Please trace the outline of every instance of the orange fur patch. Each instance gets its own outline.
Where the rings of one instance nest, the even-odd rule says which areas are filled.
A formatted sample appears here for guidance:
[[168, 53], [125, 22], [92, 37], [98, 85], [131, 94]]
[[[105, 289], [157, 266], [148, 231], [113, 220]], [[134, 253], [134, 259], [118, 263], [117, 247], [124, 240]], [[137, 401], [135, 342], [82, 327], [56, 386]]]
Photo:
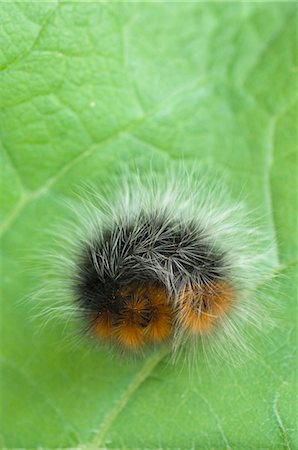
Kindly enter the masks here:
[[113, 325], [113, 316], [111, 312], [110, 311], [106, 311], [101, 313], [96, 317], [93, 327], [94, 332], [98, 337], [106, 339], [111, 337], [113, 330], [114, 326]]
[[170, 335], [171, 327], [171, 309], [169, 303], [167, 294], [165, 289], [155, 283], [143, 285], [133, 284], [125, 287], [120, 290], [121, 297], [126, 298], [125, 306], [121, 312], [122, 318], [118, 327], [118, 336], [120, 341], [124, 346], [131, 347], [138, 347], [143, 345], [148, 342], [157, 342], [163, 340]]
[[179, 299], [178, 313], [179, 321], [185, 328], [195, 334], [204, 334], [214, 327], [218, 319], [224, 316], [226, 312], [230, 307], [234, 297], [233, 289], [226, 283], [222, 281], [218, 281], [207, 285], [191, 287], [184, 290]]
[[150, 313], [149, 301], [140, 294], [139, 289], [134, 290], [127, 288], [120, 290], [120, 294], [125, 300], [125, 305], [121, 311], [121, 318], [118, 325], [117, 334], [120, 341], [124, 346], [131, 347], [139, 347], [145, 344], [145, 335], [144, 328], [147, 324]]
[[152, 304], [152, 318], [147, 328], [148, 338], [152, 341], [158, 342], [163, 340], [167, 338], [171, 332], [172, 320], [172, 310], [166, 290], [162, 287], [154, 285], [148, 288], [148, 294]]
[[131, 348], [135, 348], [142, 347], [145, 343], [145, 334], [143, 330], [138, 324], [130, 323], [124, 323], [119, 326], [117, 334], [118, 338], [120, 342], [124, 347]]

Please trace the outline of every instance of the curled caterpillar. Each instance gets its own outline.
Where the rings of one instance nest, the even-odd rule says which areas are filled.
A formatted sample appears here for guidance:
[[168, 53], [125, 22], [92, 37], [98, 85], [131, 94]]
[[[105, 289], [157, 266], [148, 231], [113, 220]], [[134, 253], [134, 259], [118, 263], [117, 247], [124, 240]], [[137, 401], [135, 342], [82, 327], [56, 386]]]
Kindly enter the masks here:
[[83, 319], [87, 332], [99, 342], [118, 347], [123, 352], [130, 351], [138, 353], [158, 345], [167, 345], [175, 352], [187, 341], [211, 340], [219, 334], [231, 338], [236, 344], [240, 342], [238, 330], [244, 322], [256, 316], [253, 291], [266, 255], [255, 252], [255, 243], [259, 244], [260, 236], [257, 229], [247, 225], [247, 217], [240, 203], [234, 204], [227, 200], [227, 195], [223, 187], [210, 187], [208, 182], [196, 182], [196, 176], [183, 173], [183, 184], [175, 176], [167, 177], [151, 176], [144, 180], [137, 176], [132, 176], [120, 183], [104, 197], [94, 191], [86, 195], [84, 201], [74, 207], [76, 214], [76, 228], [68, 230], [68, 241], [72, 244], [63, 271], [66, 275], [67, 285], [67, 295], [76, 314]]
[[101, 338], [114, 340], [124, 347], [136, 348], [156, 342], [160, 342], [169, 338], [174, 326], [195, 333], [208, 332], [229, 309], [234, 296], [228, 261], [223, 251], [213, 247], [206, 234], [196, 223], [172, 219], [170, 212], [157, 205], [154, 210], [149, 212], [141, 211], [131, 216], [128, 220], [123, 217], [115, 218], [114, 222], [109, 230], [99, 230], [99, 234], [85, 248], [78, 266], [78, 281], [76, 287], [77, 302], [81, 310], [85, 311], [94, 333]]

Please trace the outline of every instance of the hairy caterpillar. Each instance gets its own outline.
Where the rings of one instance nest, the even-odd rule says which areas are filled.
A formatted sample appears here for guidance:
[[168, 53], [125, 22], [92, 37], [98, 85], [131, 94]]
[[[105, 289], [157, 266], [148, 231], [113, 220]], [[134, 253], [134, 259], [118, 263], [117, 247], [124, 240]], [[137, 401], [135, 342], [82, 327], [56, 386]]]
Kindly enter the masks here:
[[170, 173], [166, 176], [151, 175], [144, 179], [137, 175], [126, 177], [104, 195], [100, 195], [96, 189], [85, 191], [84, 199], [74, 205], [75, 217], [66, 228], [65, 238], [66, 246], [57, 256], [61, 282], [56, 289], [61, 302], [49, 308], [48, 313], [60, 315], [64, 312], [74, 314], [83, 321], [85, 330], [97, 341], [119, 349], [123, 352], [141, 353], [158, 345], [166, 345], [175, 352], [189, 342], [199, 343], [212, 342], [217, 336], [228, 338], [237, 346], [241, 343], [241, 328], [244, 323], [257, 317], [257, 309], [254, 300], [254, 287], [262, 275], [262, 268], [268, 255], [256, 251], [262, 237], [257, 228], [247, 224], [247, 216], [242, 204], [231, 202], [225, 189], [207, 181], [197, 181], [198, 176], [181, 171], [177, 174]]

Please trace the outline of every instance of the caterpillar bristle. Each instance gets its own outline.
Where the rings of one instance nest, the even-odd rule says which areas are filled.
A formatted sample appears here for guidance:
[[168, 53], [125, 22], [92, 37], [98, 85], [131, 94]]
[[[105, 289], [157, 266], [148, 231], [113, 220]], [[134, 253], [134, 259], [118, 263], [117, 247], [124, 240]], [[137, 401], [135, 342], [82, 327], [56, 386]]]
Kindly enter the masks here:
[[180, 326], [193, 333], [203, 334], [212, 331], [212, 329], [225, 314], [233, 304], [234, 296], [232, 288], [226, 283], [221, 281], [211, 283], [187, 287], [178, 297], [177, 320]]
[[[57, 273], [55, 284], [50, 282], [49, 292], [56, 292], [58, 301], [51, 307], [56, 318], [59, 313], [78, 316], [84, 323], [84, 328], [98, 341], [124, 352], [140, 353], [157, 345], [165, 345], [175, 354], [191, 340], [205, 351], [205, 347], [215, 348], [217, 336], [223, 351], [227, 352], [228, 341], [241, 344], [241, 332], [238, 324], [250, 320], [258, 322], [258, 308], [254, 299], [254, 288], [263, 279], [270, 249], [266, 240], [255, 226], [251, 225], [242, 203], [231, 201], [225, 189], [220, 185], [214, 188], [214, 182], [195, 181], [200, 177], [185, 173], [166, 177], [150, 176], [145, 181], [134, 175], [122, 182], [104, 195], [99, 195], [95, 187], [86, 189], [81, 200], [70, 205], [76, 217], [64, 227], [63, 247], [56, 253], [54, 267], [48, 273]], [[47, 321], [51, 310], [50, 305], [46, 311]], [[59, 242], [59, 233], [55, 233], [54, 240]], [[49, 250], [46, 255], [54, 254], [56, 250]], [[263, 252], [255, 250], [262, 244]]]
[[152, 317], [152, 312], [150, 302], [146, 295], [146, 289], [142, 286], [133, 285], [131, 286], [127, 286], [119, 291], [120, 301], [124, 303], [119, 312], [119, 318], [117, 328], [117, 333], [120, 343], [129, 348], [137, 348], [145, 345], [146, 339], [146, 328]]
[[[167, 293], [165, 289], [155, 283], [147, 284], [137, 284], [133, 283], [119, 288], [115, 293], [110, 303], [105, 305], [98, 313], [93, 323], [90, 328], [92, 333], [99, 338], [116, 341], [124, 347], [133, 348], [139, 348], [147, 343], [163, 341], [171, 334], [171, 319], [172, 311]], [[113, 306], [113, 301], [117, 303], [117, 307]]]
[[165, 288], [157, 285], [152, 285], [148, 291], [148, 295], [151, 301], [152, 309], [152, 319], [148, 325], [147, 329], [147, 333], [150, 341], [158, 343], [168, 339], [171, 333], [173, 313], [172, 307], [170, 303], [170, 299]]
[[109, 310], [105, 310], [99, 312], [91, 326], [91, 330], [94, 334], [94, 335], [104, 339], [110, 339], [113, 334], [113, 315]]

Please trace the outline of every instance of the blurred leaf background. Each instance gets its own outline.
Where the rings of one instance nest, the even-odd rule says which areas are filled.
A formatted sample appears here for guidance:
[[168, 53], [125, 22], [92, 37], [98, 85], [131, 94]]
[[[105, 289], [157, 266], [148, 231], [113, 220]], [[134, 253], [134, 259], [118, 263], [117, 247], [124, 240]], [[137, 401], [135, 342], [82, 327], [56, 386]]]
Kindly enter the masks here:
[[[1, 233], [2, 237], [1, 362], [1, 445], [10, 448], [170, 448], [297, 449], [295, 396], [296, 392], [296, 270], [297, 252], [295, 236], [296, 227], [297, 67], [297, 4], [293, 2], [208, 2], [137, 2], [133, 3], [59, 2], [10, 2], [0, 3], [1, 31]], [[113, 359], [107, 352], [81, 345], [73, 351], [57, 344], [57, 337], [62, 335], [62, 325], [37, 333], [31, 305], [19, 301], [34, 290], [40, 280], [28, 276], [25, 262], [45, 238], [49, 223], [63, 222], [65, 213], [59, 204], [59, 198], [71, 198], [78, 183], [91, 180], [101, 187], [123, 163], [144, 172], [167, 166], [177, 167], [183, 162], [187, 166], [197, 165], [221, 172], [236, 197], [242, 191], [250, 208], [257, 208], [263, 215], [262, 224], [273, 245], [269, 284], [263, 294], [274, 297], [278, 306], [275, 326], [250, 339], [259, 356], [233, 367], [222, 361], [214, 370], [202, 363], [194, 374], [185, 368], [173, 367], [161, 353], [136, 362]]]

